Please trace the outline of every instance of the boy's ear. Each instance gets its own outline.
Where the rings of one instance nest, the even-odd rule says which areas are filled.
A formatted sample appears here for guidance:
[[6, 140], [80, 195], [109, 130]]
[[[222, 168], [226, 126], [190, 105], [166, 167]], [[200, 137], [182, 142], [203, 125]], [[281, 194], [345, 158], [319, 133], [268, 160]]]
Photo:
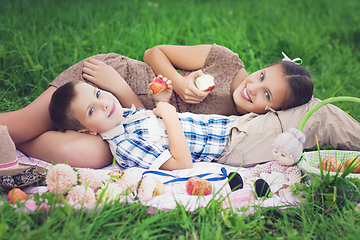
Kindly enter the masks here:
[[86, 130], [88, 129], [81, 129], [83, 130], [78, 130], [79, 133], [87, 133], [93, 135], [97, 135], [97, 132]]

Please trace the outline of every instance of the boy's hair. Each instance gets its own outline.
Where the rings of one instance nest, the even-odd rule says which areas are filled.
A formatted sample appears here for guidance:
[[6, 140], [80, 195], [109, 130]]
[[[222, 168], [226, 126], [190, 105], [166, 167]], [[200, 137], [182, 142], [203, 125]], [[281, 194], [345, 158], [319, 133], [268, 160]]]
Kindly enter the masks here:
[[288, 80], [289, 86], [289, 91], [286, 95], [284, 101], [278, 110], [284, 110], [292, 108], [309, 102], [313, 95], [314, 86], [310, 72], [305, 68], [295, 63], [288, 61], [281, 61], [270, 65], [270, 66], [279, 65], [282, 69], [286, 79]]
[[78, 120], [74, 118], [72, 112], [71, 108], [71, 104], [75, 98], [76, 94], [75, 87], [81, 81], [71, 81], [58, 88], [53, 94], [50, 103], [49, 108], [50, 116], [56, 127], [61, 131], [71, 130], [75, 130], [75, 131], [87, 128], [81, 124]]

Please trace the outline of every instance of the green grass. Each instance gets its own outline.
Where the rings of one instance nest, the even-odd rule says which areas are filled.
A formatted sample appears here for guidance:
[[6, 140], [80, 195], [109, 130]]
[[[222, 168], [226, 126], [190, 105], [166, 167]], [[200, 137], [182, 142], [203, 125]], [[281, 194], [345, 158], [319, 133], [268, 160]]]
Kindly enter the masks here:
[[[309, 69], [313, 76], [315, 87], [314, 95], [321, 99], [336, 96], [349, 96], [360, 97], [360, 4], [358, 0], [306, 0], [298, 1], [292, 0], [214, 1], [177, 1], [159, 0], [155, 2], [136, 0], [131, 1], [107, 0], [70, 1], [34, 0], [0, 0], [0, 113], [24, 108], [47, 88], [48, 83], [64, 70], [79, 61], [94, 54], [116, 52], [141, 61], [145, 49], [160, 44], [172, 44], [191, 45], [209, 43], [223, 45], [238, 53], [249, 73], [280, 59], [282, 50], [292, 58], [299, 57], [303, 58], [303, 66]], [[332, 239], [336, 238], [355, 239], [359, 236], [359, 214], [354, 211], [354, 203], [350, 202], [330, 214], [320, 214], [316, 206], [303, 206], [286, 212], [270, 209], [259, 209], [257, 214], [247, 217], [222, 213], [215, 203], [205, 210], [190, 214], [181, 207], [169, 212], [160, 212], [155, 215], [147, 215], [147, 208], [136, 205], [107, 207], [97, 214], [58, 208], [46, 214], [17, 212], [6, 204], [0, 207], [0, 239], [66, 239], [110, 239], [114, 238], [135, 239], [236, 239], [240, 238], [295, 239]], [[360, 107], [355, 103], [336, 104], [360, 121]]]

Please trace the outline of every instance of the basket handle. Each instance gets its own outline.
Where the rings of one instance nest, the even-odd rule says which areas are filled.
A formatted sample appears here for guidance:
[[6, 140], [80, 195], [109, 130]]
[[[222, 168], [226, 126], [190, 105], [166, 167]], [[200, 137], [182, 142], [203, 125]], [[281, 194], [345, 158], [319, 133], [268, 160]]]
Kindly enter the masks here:
[[341, 96], [339, 97], [334, 97], [326, 99], [319, 103], [309, 110], [310, 111], [306, 113], [301, 122], [298, 129], [301, 131], [303, 131], [303, 129], [307, 121], [314, 112], [323, 106], [329, 103], [339, 102], [344, 101], [359, 102], [360, 104], [360, 98], [354, 97], [345, 96]]

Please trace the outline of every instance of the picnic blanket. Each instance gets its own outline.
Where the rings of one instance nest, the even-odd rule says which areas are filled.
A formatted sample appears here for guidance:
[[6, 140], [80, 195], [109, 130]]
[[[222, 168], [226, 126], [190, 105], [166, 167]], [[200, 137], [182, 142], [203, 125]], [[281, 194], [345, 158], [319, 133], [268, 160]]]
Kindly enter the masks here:
[[[155, 173], [145, 173], [149, 170], [139, 168], [138, 171], [151, 175], [166, 184], [164, 193], [154, 197], [150, 200], [142, 203], [152, 208], [166, 211], [177, 208], [177, 204], [183, 205], [188, 211], [194, 211], [200, 207], [205, 207], [212, 199], [221, 200], [223, 208], [233, 208], [234, 211], [248, 214], [254, 212], [254, 206], [284, 206], [296, 203], [300, 201], [299, 197], [294, 196], [289, 189], [282, 189], [270, 198], [263, 200], [255, 198], [253, 186], [254, 179], [248, 177], [250, 168], [234, 167], [217, 163], [202, 162], [194, 164], [193, 168], [189, 169], [176, 170], [172, 171], [165, 171], [159, 170], [158, 173], [165, 172], [165, 176]], [[232, 192], [228, 183], [228, 178], [215, 181], [210, 181], [213, 189], [212, 194], [205, 196], [197, 196], [189, 195], [186, 191], [186, 181], [177, 181], [166, 183], [171, 180], [178, 178], [189, 177], [204, 174], [209, 174], [203, 179], [219, 177], [222, 173], [224, 167], [227, 173], [234, 172], [238, 172], [243, 179], [244, 183], [244, 188]], [[21, 152], [17, 150], [17, 155], [19, 162], [32, 165], [37, 165], [48, 169], [52, 168], [52, 164], [32, 157], [28, 157]], [[47, 186], [37, 186], [24, 189], [28, 194], [47, 191]], [[117, 163], [97, 170], [109, 173], [115, 170], [124, 170]], [[119, 201], [130, 203], [139, 201], [136, 199], [125, 198]], [[244, 208], [248, 209], [244, 212]]]

